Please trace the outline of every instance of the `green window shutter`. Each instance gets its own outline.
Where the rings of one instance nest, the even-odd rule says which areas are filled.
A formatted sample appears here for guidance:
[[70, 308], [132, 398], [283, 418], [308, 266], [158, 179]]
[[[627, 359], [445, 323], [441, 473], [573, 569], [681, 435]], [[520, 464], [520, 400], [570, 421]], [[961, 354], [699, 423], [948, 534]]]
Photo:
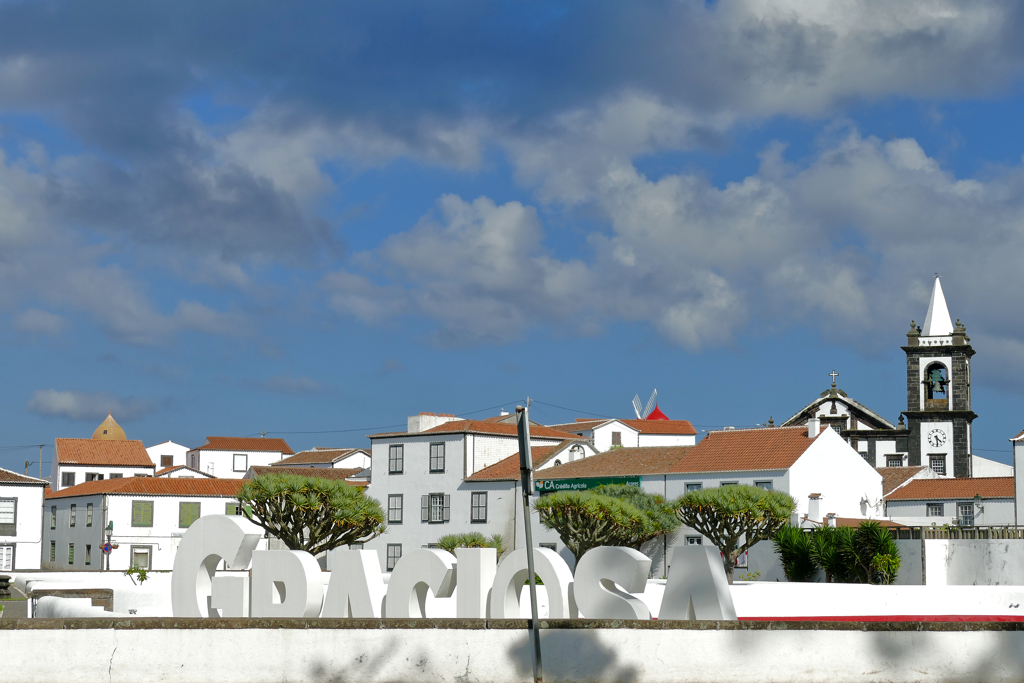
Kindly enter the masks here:
[[132, 519], [131, 524], [136, 527], [138, 526], [142, 526], [142, 501], [132, 501]]
[[230, 502], [226, 504], [225, 511], [225, 515], [237, 515], [238, 507], [237, 503], [230, 503]]
[[153, 524], [153, 501], [145, 501], [143, 509], [143, 525], [151, 527]]

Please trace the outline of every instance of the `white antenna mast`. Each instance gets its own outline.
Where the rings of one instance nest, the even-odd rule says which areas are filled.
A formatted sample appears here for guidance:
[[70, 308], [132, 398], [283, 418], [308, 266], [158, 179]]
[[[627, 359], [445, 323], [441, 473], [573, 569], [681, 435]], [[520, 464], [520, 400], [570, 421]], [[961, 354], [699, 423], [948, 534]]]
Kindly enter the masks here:
[[640, 401], [639, 396], [635, 394], [634, 398], [632, 403], [638, 420], [643, 419], [642, 412], [642, 405]]
[[648, 415], [652, 412], [657, 403], [657, 391], [655, 388], [643, 412], [643, 416], [639, 419], [646, 419]]

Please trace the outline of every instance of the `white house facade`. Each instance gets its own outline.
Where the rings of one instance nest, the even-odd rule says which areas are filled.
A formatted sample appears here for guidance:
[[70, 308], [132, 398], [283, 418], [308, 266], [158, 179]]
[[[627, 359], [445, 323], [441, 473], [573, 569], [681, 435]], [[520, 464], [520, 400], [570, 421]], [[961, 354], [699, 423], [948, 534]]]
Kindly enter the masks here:
[[371, 457], [368, 450], [359, 448], [314, 448], [310, 450], [300, 452], [272, 464], [276, 466], [291, 467], [309, 467], [351, 469], [365, 469], [371, 467]]
[[133, 440], [109, 440], [57, 438], [55, 442], [55, 451], [51, 467], [51, 487], [55, 492], [85, 482], [130, 477], [152, 477], [155, 473], [155, 467], [141, 441]]
[[42, 521], [41, 512], [46, 481], [0, 468], [0, 573], [22, 570], [39, 569], [42, 555]]
[[576, 420], [577, 422], [551, 426], [552, 428], [589, 439], [598, 452], [604, 452], [613, 448], [624, 447], [695, 446], [697, 431], [688, 420], [648, 419], [637, 419]]
[[[476, 478], [472, 476], [519, 452], [515, 423], [493, 420], [450, 420], [421, 431], [413, 431], [424, 422], [422, 415], [409, 418], [410, 431], [371, 435], [372, 476], [366, 493], [379, 501], [387, 514], [389, 527], [384, 535], [367, 543], [365, 548], [377, 550], [383, 570], [389, 571], [405, 551], [434, 544], [441, 537], [449, 534], [478, 532], [486, 536], [501, 534], [508, 549], [522, 545], [523, 536], [521, 502], [516, 481], [505, 478], [490, 479]], [[558, 452], [567, 459], [580, 453], [593, 452], [583, 439], [539, 425], [531, 426], [531, 448], [537, 449], [566, 446]], [[574, 445], [580, 445], [579, 451], [571, 451]]]
[[171, 467], [185, 466], [187, 463], [187, 454], [189, 449], [185, 446], [169, 441], [164, 442], [147, 448], [146, 450], [152, 461], [157, 468], [159, 470]]
[[294, 453], [284, 439], [272, 438], [228, 437], [208, 436], [205, 444], [197, 448], [188, 450], [186, 466], [217, 478], [234, 479], [242, 479], [250, 467], [270, 465]]
[[950, 525], [963, 527], [1015, 525], [1014, 477], [966, 477], [960, 478], [916, 479], [886, 495], [886, 511], [891, 521], [908, 526], [937, 526]]
[[213, 475], [207, 474], [183, 465], [168, 467], [158, 470], [155, 475], [158, 478], [213, 478]]
[[[90, 482], [49, 494], [45, 501], [43, 532], [43, 568], [76, 571], [108, 569], [122, 571], [132, 566], [155, 570], [172, 570], [175, 552], [186, 529], [199, 517], [214, 514], [238, 514], [237, 493], [243, 483], [239, 480], [206, 478], [133, 478]], [[102, 548], [107, 541], [116, 547], [109, 554], [109, 568]]]

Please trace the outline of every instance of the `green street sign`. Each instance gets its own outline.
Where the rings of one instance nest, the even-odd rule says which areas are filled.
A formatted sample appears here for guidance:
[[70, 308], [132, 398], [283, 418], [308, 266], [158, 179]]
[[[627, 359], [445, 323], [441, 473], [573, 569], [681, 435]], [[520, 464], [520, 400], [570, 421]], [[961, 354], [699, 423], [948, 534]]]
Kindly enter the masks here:
[[620, 485], [640, 486], [640, 476], [623, 476], [621, 477], [604, 477], [569, 479], [536, 479], [534, 483], [536, 493], [545, 493], [561, 491], [574, 491], [591, 490], [602, 485]]

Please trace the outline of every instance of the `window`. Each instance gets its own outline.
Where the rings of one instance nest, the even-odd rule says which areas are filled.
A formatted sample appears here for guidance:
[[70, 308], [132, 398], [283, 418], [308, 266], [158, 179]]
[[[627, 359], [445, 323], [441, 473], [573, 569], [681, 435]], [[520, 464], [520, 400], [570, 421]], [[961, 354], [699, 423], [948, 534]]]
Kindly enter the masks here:
[[161, 467], [164, 468], [173, 466], [173, 455], [160, 455], [160, 461]]
[[543, 548], [549, 549], [555, 552], [557, 552], [557, 544], [553, 543], [540, 543], [540, 547]]
[[152, 527], [153, 523], [153, 501], [132, 501], [132, 517], [131, 526], [136, 527]]
[[131, 546], [130, 551], [130, 556], [131, 566], [141, 569], [150, 570], [151, 546]]
[[247, 454], [234, 454], [233, 459], [233, 471], [238, 472], [244, 472], [248, 469], [247, 462]]
[[402, 544], [387, 544], [387, 556], [386, 567], [389, 572], [393, 570], [402, 556]]
[[404, 445], [391, 445], [389, 448], [389, 474], [400, 474], [404, 472]]
[[698, 491], [702, 489], [702, 483], [686, 483], [686, 492]]
[[57, 510], [57, 506], [51, 506], [51, 512], [50, 529], [53, 530], [56, 528]]
[[723, 486], [738, 485], [738, 481], [722, 481], [721, 483], [720, 481], [720, 486]]
[[421, 497], [421, 521], [432, 523], [445, 523], [450, 521], [450, 496], [439, 493], [433, 493]]
[[773, 481], [755, 481], [754, 484], [757, 487], [763, 490], [773, 490]]
[[86, 472], [85, 479], [86, 482], [95, 481], [100, 481], [104, 479], [104, 475], [100, 473], [90, 473]]
[[11, 572], [14, 568], [14, 553], [15, 547], [12, 545], [0, 545], [0, 572]]
[[63, 472], [61, 479], [61, 488], [75, 486], [76, 472]]
[[76, 527], [77, 508], [77, 504], [71, 504], [70, 507], [69, 523], [69, 527]]
[[945, 459], [945, 455], [931, 455], [929, 458], [930, 468], [938, 474], [944, 475], [946, 474]]
[[86, 518], [86, 527], [92, 527], [93, 523], [93, 503], [87, 503]]
[[621, 432], [613, 431], [612, 434], [612, 446], [622, 446]]
[[251, 506], [245, 504], [244, 508], [236, 502], [228, 502], [225, 507], [225, 515], [242, 516], [243, 514], [250, 519], [252, 513]]
[[887, 456], [887, 467], [902, 467], [903, 461], [902, 456]]
[[85, 560], [84, 565], [91, 565], [91, 546], [92, 545], [88, 544], [84, 547], [86, 548], [85, 555]]
[[56, 542], [51, 540], [50, 545], [49, 562], [55, 562], [56, 550]]
[[487, 492], [473, 492], [471, 495], [471, 523], [483, 523], [487, 522]]
[[927, 506], [926, 517], [944, 517], [944, 504], [940, 503], [929, 503]]
[[430, 459], [429, 464], [430, 472], [435, 473], [445, 472], [445, 443], [439, 443], [437, 444], [430, 444]]
[[[110, 473], [109, 475], [109, 479], [119, 479], [123, 478], [123, 473]], [[134, 475], [137, 476], [147, 476], [149, 475], [142, 474], [140, 475]], [[100, 478], [102, 479], [102, 475]]]
[[403, 495], [401, 494], [388, 495], [388, 522], [392, 524], [401, 524], [403, 521]]
[[961, 502], [957, 504], [958, 520], [958, 524], [961, 526], [974, 526], [974, 506], [973, 502]]
[[702, 537], [698, 536], [687, 536], [685, 539], [687, 545], [702, 545]]
[[17, 498], [0, 498], [0, 536], [16, 536], [16, 522]]
[[74, 562], [74, 543], [68, 543], [68, 564], [73, 566]]
[[200, 517], [200, 502], [181, 502], [179, 505], [179, 528], [187, 528]]

